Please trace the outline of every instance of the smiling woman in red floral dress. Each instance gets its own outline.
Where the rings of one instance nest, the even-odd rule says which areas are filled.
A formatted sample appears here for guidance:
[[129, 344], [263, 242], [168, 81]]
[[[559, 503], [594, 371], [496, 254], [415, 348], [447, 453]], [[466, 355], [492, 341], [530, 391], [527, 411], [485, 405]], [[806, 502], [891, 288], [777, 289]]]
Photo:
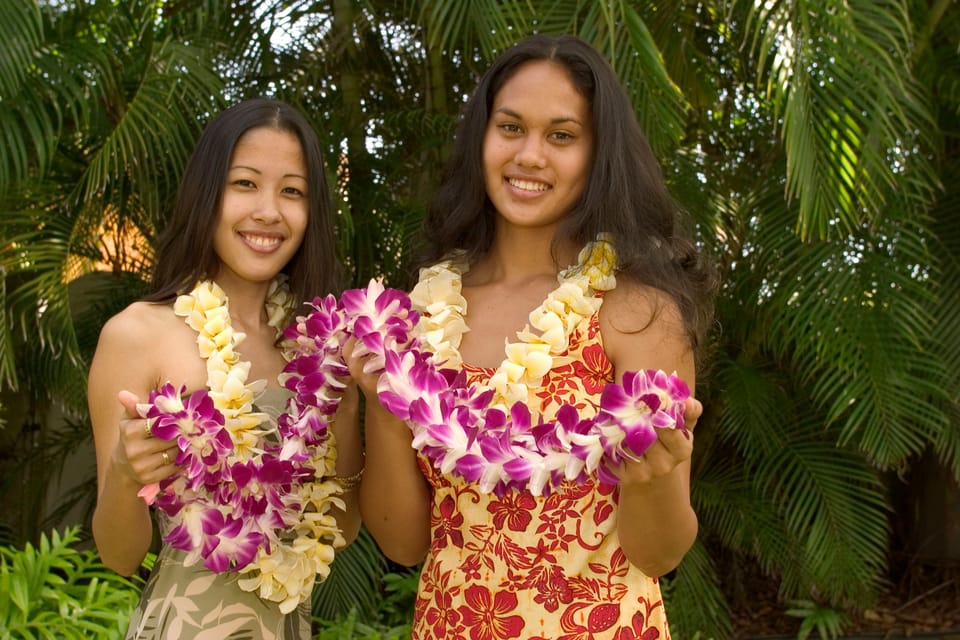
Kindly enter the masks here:
[[[630, 102], [611, 68], [593, 47], [572, 36], [533, 36], [514, 45], [493, 63], [465, 108], [445, 175], [424, 226], [428, 249], [411, 299], [430, 329], [428, 340], [449, 366], [462, 368], [469, 382], [490, 388], [495, 404], [521, 402], [549, 421], [571, 405], [583, 419], [596, 415], [605, 384], [622, 381], [624, 372], [654, 369], [675, 373], [694, 388], [697, 351], [708, 321], [711, 278], [691, 242], [677, 235], [678, 213], [664, 185], [658, 165], [636, 121]], [[670, 637], [657, 577], [674, 569], [694, 542], [698, 524], [689, 499], [692, 428], [702, 408], [688, 399], [685, 430], [663, 429], [645, 453], [613, 470], [619, 482], [606, 484], [593, 475], [584, 483], [565, 482], [545, 496], [516, 488], [497, 493], [440, 470], [412, 448], [411, 432], [376, 400], [376, 376], [365, 374], [347, 346], [351, 369], [366, 396], [367, 471], [361, 486], [361, 511], [365, 523], [389, 558], [409, 566], [424, 560], [414, 618], [414, 637], [485, 640], [499, 638], [614, 639]], [[582, 293], [570, 285], [585, 278], [590, 282]]]

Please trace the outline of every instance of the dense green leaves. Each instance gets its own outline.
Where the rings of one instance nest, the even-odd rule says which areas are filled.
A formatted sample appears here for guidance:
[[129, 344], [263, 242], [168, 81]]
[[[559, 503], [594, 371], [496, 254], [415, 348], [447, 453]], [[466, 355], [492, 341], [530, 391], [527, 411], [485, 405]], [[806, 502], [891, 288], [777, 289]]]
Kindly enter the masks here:
[[130, 613], [139, 596], [140, 585], [119, 576], [101, 564], [95, 552], [77, 550], [79, 532], [72, 527], [61, 534], [55, 531], [48, 537], [43, 535], [38, 546], [27, 544], [24, 548], [0, 547], [0, 594], [0, 637], [28, 639], [123, 638]]

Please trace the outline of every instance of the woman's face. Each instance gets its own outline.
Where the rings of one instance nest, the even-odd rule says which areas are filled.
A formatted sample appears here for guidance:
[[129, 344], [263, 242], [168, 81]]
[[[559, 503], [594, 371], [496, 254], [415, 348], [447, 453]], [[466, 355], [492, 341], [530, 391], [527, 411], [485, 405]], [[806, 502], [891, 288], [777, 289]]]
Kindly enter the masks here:
[[214, 247], [221, 264], [217, 279], [233, 277], [252, 282], [266, 282], [274, 278], [296, 253], [305, 235], [308, 217], [308, 175], [300, 141], [294, 134], [267, 127], [250, 129], [240, 137], [233, 151], [223, 192], [221, 208], [214, 237]]
[[547, 61], [532, 61], [520, 66], [495, 95], [483, 142], [483, 160], [486, 191], [500, 217], [498, 222], [527, 227], [551, 227], [564, 217], [580, 197], [588, 181], [593, 149], [591, 114], [587, 99], [577, 91], [566, 69], [558, 63]]

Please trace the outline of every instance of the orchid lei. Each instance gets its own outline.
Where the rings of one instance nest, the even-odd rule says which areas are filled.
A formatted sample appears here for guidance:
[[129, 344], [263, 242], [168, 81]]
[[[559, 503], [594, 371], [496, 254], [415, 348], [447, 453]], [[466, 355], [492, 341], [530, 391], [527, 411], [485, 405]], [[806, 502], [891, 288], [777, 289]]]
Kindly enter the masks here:
[[[174, 548], [186, 551], [185, 566], [200, 562], [214, 572], [236, 571], [244, 575], [237, 584], [246, 591], [257, 591], [262, 599], [279, 603], [281, 611], [288, 614], [303, 600], [309, 598], [318, 575], [325, 579], [336, 548], [345, 543], [330, 509], [335, 505], [343, 508], [342, 488], [334, 479], [336, 450], [329, 424], [339, 399], [325, 403], [305, 381], [287, 373], [281, 375], [281, 382], [296, 393], [273, 429], [267, 415], [253, 410], [253, 403], [266, 386], [265, 379], [247, 383], [251, 363], [241, 361], [236, 349], [245, 336], [231, 327], [226, 295], [215, 282], [202, 281], [188, 294], [177, 297], [173, 311], [198, 332], [197, 345], [206, 363], [209, 385], [184, 397], [185, 390], [168, 383], [151, 393], [149, 402], [138, 407], [156, 437], [178, 442], [176, 462], [183, 471], [161, 482], [155, 493], [148, 489], [141, 493], [171, 518], [174, 526], [163, 539]], [[270, 325], [279, 330], [295, 306], [282, 277], [271, 284], [266, 305]], [[306, 343], [284, 352], [289, 361], [284, 372], [302, 369], [304, 361], [313, 361], [316, 350]], [[327, 370], [322, 388], [333, 388], [349, 374], [345, 367]]]

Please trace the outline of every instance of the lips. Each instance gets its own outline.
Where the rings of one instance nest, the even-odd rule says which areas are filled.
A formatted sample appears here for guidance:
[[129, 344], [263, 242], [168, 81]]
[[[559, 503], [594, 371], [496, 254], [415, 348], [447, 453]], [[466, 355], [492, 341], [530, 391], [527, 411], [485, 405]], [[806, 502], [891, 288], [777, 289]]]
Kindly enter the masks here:
[[515, 178], [507, 177], [506, 180], [509, 185], [519, 190], [533, 192], [543, 192], [548, 190], [552, 187], [544, 182]]
[[283, 241], [283, 237], [278, 235], [247, 232], [240, 232], [240, 236], [244, 239], [245, 243], [252, 248], [259, 251], [270, 251], [278, 247]]

